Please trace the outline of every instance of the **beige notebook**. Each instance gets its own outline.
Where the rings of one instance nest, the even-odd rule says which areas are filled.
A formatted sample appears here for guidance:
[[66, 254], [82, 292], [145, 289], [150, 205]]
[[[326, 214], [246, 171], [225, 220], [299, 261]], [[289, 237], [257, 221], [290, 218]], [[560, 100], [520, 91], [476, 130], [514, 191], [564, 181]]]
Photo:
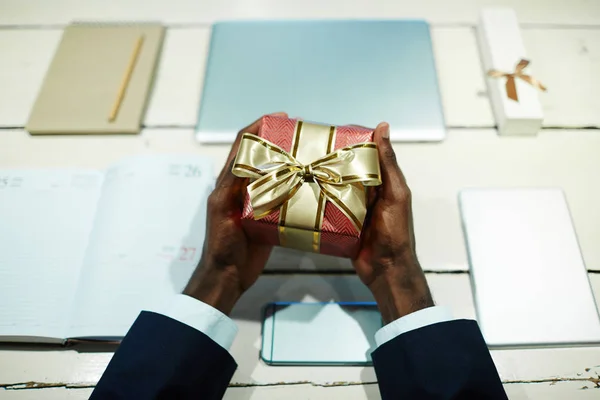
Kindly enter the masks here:
[[47, 73], [25, 128], [32, 134], [95, 134], [138, 133], [151, 88], [156, 66], [164, 35], [164, 27], [158, 24], [84, 24], [78, 23], [67, 27]]

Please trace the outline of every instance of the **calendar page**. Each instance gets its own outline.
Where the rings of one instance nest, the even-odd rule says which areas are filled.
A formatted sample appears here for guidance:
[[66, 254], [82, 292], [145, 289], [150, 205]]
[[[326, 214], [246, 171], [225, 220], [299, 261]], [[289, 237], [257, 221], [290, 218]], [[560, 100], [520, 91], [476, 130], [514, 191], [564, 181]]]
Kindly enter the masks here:
[[90, 233], [104, 176], [100, 171], [87, 170], [0, 170], [0, 341], [62, 342], [65, 337], [69, 316], [69, 311], [72, 306]]
[[67, 335], [71, 338], [118, 338], [124, 336], [141, 310], [155, 310], [163, 307], [172, 295], [181, 292], [199, 261], [204, 238], [206, 211], [206, 200], [214, 182], [212, 165], [204, 159], [193, 156], [158, 156], [154, 155], [129, 159], [107, 170], [77, 288]]

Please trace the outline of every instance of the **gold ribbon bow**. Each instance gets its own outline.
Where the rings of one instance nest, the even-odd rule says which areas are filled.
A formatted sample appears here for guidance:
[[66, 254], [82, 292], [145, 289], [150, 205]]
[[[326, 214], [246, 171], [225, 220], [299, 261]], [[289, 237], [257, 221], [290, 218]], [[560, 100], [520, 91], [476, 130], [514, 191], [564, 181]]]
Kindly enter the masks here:
[[508, 98], [518, 102], [518, 92], [517, 94], [515, 79], [519, 78], [536, 88], [542, 91], [546, 91], [547, 89], [543, 84], [533, 77], [522, 72], [529, 64], [531, 62], [525, 59], [521, 59], [516, 66], [514, 72], [510, 73], [494, 70], [488, 71], [487, 75], [495, 78], [506, 77], [506, 90]]
[[[366, 195], [364, 186], [375, 186], [381, 184], [380, 169], [376, 144], [372, 142], [359, 143], [345, 148], [330, 152], [310, 162], [306, 162], [307, 156], [314, 157], [317, 152], [310, 148], [315, 142], [322, 141], [324, 130], [330, 135], [328, 149], [332, 146], [332, 137], [335, 127], [326, 126], [297, 121], [296, 135], [291, 154], [271, 142], [250, 133], [243, 134], [237, 156], [232, 169], [233, 174], [239, 177], [256, 179], [249, 184], [247, 189], [253, 209], [255, 219], [260, 219], [280, 209], [279, 233], [281, 245], [306, 250], [319, 251], [320, 230], [324, 212], [325, 200], [331, 201], [352, 223], [359, 233], [366, 214]], [[304, 163], [298, 159], [301, 154], [296, 155], [301, 131], [305, 131], [304, 148]], [[289, 234], [289, 230], [297, 231]]]

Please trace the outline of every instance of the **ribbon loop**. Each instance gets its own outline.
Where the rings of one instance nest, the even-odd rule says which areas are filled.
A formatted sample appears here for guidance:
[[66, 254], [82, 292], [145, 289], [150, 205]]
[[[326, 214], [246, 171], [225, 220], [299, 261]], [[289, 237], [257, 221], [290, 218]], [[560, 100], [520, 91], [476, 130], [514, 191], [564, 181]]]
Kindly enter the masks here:
[[247, 189], [254, 212], [254, 219], [260, 219], [277, 210], [294, 196], [303, 184], [310, 182], [316, 183], [320, 192], [346, 215], [359, 232], [362, 228], [366, 212], [365, 205], [356, 191], [364, 192], [363, 186], [374, 186], [382, 184], [376, 144], [372, 142], [359, 143], [327, 154], [308, 164], [302, 164], [287, 152], [271, 142], [250, 133], [243, 133], [239, 149], [232, 170], [233, 174], [239, 177], [254, 179]]
[[529, 75], [523, 73], [523, 70], [530, 64], [530, 60], [522, 59], [516, 64], [514, 72], [505, 72], [493, 69], [488, 71], [487, 75], [494, 78], [506, 77], [506, 87], [507, 97], [515, 101], [519, 102], [515, 79], [518, 78], [526, 82], [532, 86], [542, 91], [546, 91], [547, 89], [541, 82]]

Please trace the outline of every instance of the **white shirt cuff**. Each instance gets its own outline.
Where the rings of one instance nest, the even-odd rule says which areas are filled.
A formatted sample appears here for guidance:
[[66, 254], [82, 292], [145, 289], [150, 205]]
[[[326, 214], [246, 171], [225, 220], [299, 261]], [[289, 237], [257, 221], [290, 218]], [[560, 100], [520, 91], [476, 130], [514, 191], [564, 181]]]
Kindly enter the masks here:
[[234, 321], [218, 310], [194, 298], [182, 294], [178, 294], [173, 297], [170, 303], [161, 314], [171, 318], [189, 326], [203, 333], [226, 350], [229, 350], [237, 333], [238, 329]]
[[392, 322], [378, 330], [375, 335], [375, 342], [378, 347], [404, 333], [430, 325], [447, 321], [454, 320], [450, 310], [446, 307], [440, 306], [434, 306], [411, 313]]

